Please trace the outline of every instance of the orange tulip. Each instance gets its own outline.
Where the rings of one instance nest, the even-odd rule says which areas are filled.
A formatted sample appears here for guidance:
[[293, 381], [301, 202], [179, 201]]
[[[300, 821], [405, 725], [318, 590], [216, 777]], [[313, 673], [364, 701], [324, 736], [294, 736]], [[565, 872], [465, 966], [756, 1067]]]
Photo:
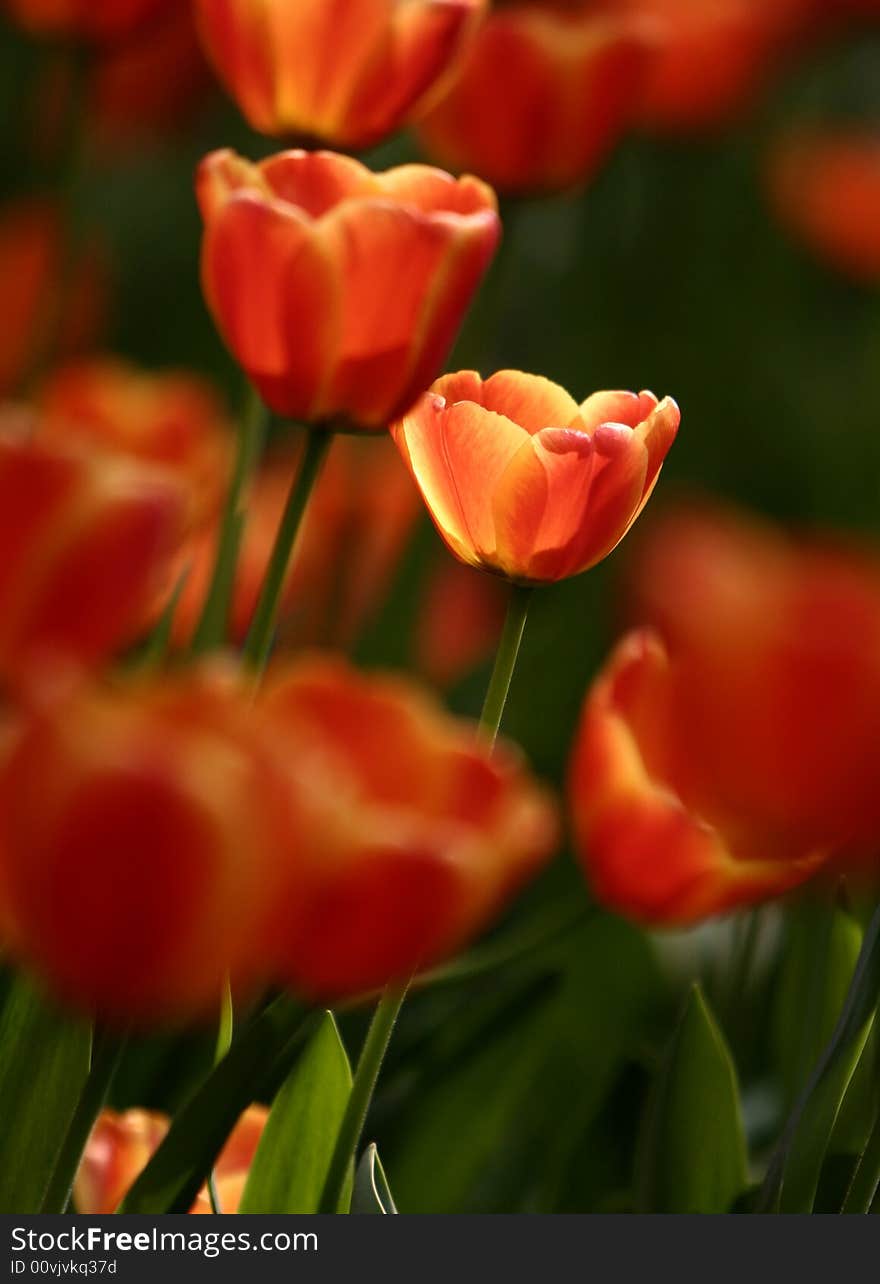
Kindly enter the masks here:
[[588, 697], [571, 771], [571, 800], [582, 859], [598, 897], [624, 912], [654, 922], [684, 922], [785, 891], [828, 861], [874, 856], [880, 833], [876, 746], [880, 728], [880, 561], [854, 551], [798, 544], [772, 531], [726, 516], [685, 512], [667, 519], [646, 543], [635, 576], [635, 617], [658, 629], [658, 636], [637, 634], [624, 641]]
[[[339, 437], [315, 487], [288, 572], [278, 623], [281, 643], [349, 645], [384, 600], [392, 576], [419, 510], [419, 498], [391, 440], [364, 441], [354, 437]], [[301, 451], [287, 451], [271, 456], [256, 475], [246, 501], [246, 521], [237, 568], [229, 626], [229, 639], [241, 644], [250, 629], [290, 489], [301, 460]], [[219, 521], [181, 552], [180, 573], [187, 576], [174, 619], [174, 641], [179, 646], [188, 645], [200, 617], [216, 561], [219, 527]]]
[[258, 928], [279, 890], [279, 852], [287, 846], [289, 794], [278, 759], [262, 732], [247, 691], [234, 675], [205, 668], [181, 676], [114, 686], [78, 686], [48, 693], [23, 712], [0, 771], [0, 848], [15, 957], [44, 976], [61, 998], [111, 1021], [135, 1023], [188, 1019], [214, 1013], [227, 974], [238, 987], [267, 976], [265, 961], [256, 948]]
[[198, 193], [206, 226], [202, 262], [204, 290], [214, 318], [227, 343], [271, 408], [281, 415], [311, 422], [342, 420], [360, 428], [380, 429], [414, 402], [444, 362], [466, 310], [495, 250], [500, 228], [493, 192], [472, 178], [455, 181], [438, 170], [408, 165], [376, 176], [356, 161], [328, 153], [286, 152], [254, 167], [226, 150], [207, 157], [199, 170]]
[[[46, 202], [30, 199], [8, 204], [0, 212], [0, 279], [3, 283], [4, 305], [0, 313], [0, 396], [11, 394], [30, 372], [30, 367], [43, 341], [44, 332], [58, 303], [56, 292], [58, 280], [62, 276], [63, 240], [57, 211]], [[91, 254], [76, 273], [64, 310], [59, 338], [61, 348], [67, 354], [87, 346], [100, 328], [104, 293], [96, 258]]]
[[750, 106], [777, 69], [782, 55], [812, 17], [815, 0], [773, 0], [772, 5], [746, 0], [602, 0], [607, 9], [651, 22], [658, 41], [658, 54], [649, 67], [635, 104], [639, 122], [661, 133], [698, 133], [729, 124]]
[[167, 471], [187, 489], [193, 521], [197, 522], [213, 516], [222, 504], [231, 468], [232, 433], [220, 397], [206, 380], [184, 372], [146, 373], [116, 358], [100, 357], [74, 363], [56, 370], [42, 387], [38, 401], [43, 414], [40, 429], [42, 439], [79, 442], [118, 451]]
[[427, 697], [400, 679], [359, 676], [342, 662], [317, 657], [300, 660], [270, 679], [261, 705], [277, 747], [287, 761], [298, 792], [301, 836], [291, 847], [290, 896], [279, 901], [274, 926], [265, 935], [275, 939], [282, 972], [301, 994], [324, 998], [363, 992], [409, 976], [415, 969], [455, 950], [489, 921], [549, 854], [556, 836], [554, 810], [506, 747], [491, 756], [470, 727], [454, 721]]
[[27, 30], [37, 35], [49, 37], [74, 37], [89, 40], [114, 40], [130, 34], [180, 0], [2, 0], [2, 4], [9, 16]]
[[445, 544], [458, 559], [522, 583], [546, 583], [584, 572], [608, 555], [626, 534], [648, 500], [679, 425], [679, 409], [671, 398], [659, 403], [652, 393], [599, 392], [578, 405], [562, 388], [541, 377], [504, 370], [484, 382], [477, 373], [468, 371], [443, 377], [392, 430]]
[[359, 149], [381, 141], [411, 118], [458, 55], [485, 0], [301, 0], [293, 5], [287, 0], [195, 0], [205, 48], [220, 77], [253, 127], [262, 133], [290, 138], [311, 137], [347, 149]]
[[184, 497], [176, 481], [135, 461], [33, 438], [33, 423], [27, 414], [8, 411], [0, 419], [0, 565], [0, 675], [7, 680], [19, 676], [39, 654], [53, 652], [96, 664], [136, 640], [147, 622], [158, 590], [165, 584], [183, 534]]
[[589, 179], [634, 118], [634, 102], [651, 58], [651, 34], [638, 23], [596, 12], [590, 3], [565, 6], [517, 2], [490, 13], [444, 94], [419, 125], [419, 134], [429, 153], [447, 167], [475, 172], [505, 192], [564, 189]]
[[[123, 1113], [107, 1110], [102, 1111], [88, 1141], [74, 1186], [74, 1204], [79, 1215], [101, 1216], [113, 1214], [164, 1139], [170, 1124], [166, 1115], [131, 1108]], [[252, 1106], [242, 1115], [214, 1167], [214, 1177], [221, 1208], [225, 1214], [235, 1214], [238, 1210], [248, 1173], [268, 1117], [268, 1111], [264, 1107]], [[208, 1191], [203, 1188], [190, 1211], [194, 1214], [211, 1213]]]
[[834, 268], [859, 281], [880, 284], [880, 138], [852, 131], [827, 131], [788, 138], [773, 151], [769, 173], [770, 195], [780, 221], [797, 239]]

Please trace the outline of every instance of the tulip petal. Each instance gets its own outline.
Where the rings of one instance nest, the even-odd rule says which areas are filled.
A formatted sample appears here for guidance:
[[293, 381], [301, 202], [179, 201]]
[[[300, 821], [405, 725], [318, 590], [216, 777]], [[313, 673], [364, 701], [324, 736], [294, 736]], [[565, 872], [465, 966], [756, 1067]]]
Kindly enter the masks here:
[[638, 426], [650, 411], [642, 412], [643, 401], [639, 394], [627, 391], [600, 391], [591, 395], [579, 406], [576, 418], [572, 426], [586, 432], [591, 433], [603, 423], [616, 423], [626, 425], [634, 429]]
[[507, 417], [533, 435], [546, 428], [566, 428], [578, 414], [577, 404], [564, 388], [544, 377], [513, 370], [504, 370], [493, 375], [483, 384], [481, 404], [487, 409]]

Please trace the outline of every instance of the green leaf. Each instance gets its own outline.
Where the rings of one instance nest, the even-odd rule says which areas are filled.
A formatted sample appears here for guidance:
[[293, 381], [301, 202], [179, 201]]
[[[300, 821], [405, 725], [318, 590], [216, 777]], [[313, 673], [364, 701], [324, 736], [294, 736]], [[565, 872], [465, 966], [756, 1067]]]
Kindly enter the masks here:
[[694, 986], [657, 1082], [654, 1100], [640, 1157], [640, 1191], [645, 1211], [661, 1213], [726, 1213], [747, 1186], [747, 1160], [735, 1067], [724, 1039], [698, 986]]
[[351, 1207], [351, 1214], [397, 1214], [397, 1209], [375, 1144], [371, 1144], [363, 1155], [356, 1174]]
[[124, 1200], [119, 1212], [154, 1215], [188, 1212], [240, 1115], [255, 1099], [274, 1096], [301, 1055], [303, 1047], [318, 1018], [305, 1012], [289, 998], [282, 997], [274, 1001], [245, 1028], [228, 1053], [175, 1118], [167, 1136]]
[[14, 980], [0, 1013], [0, 1116], [3, 1122], [0, 1132], [0, 1208], [7, 1213], [39, 1213], [88, 1073], [92, 1035], [88, 1024], [73, 1020], [55, 1011], [26, 979]]
[[[252, 1166], [240, 1208], [240, 1213], [316, 1213], [335, 1142], [351, 1091], [352, 1077], [349, 1061], [332, 1014], [328, 1012], [323, 1015], [321, 1024], [275, 1101]], [[352, 1194], [349, 1186], [340, 1212], [347, 1209]]]
[[869, 1036], [880, 989], [880, 912], [878, 908], [865, 934], [857, 965], [841, 1013], [831, 1037], [789, 1119], [769, 1167], [762, 1190], [759, 1210], [766, 1212], [809, 1212], [813, 1206], [822, 1165], [843, 1099]]

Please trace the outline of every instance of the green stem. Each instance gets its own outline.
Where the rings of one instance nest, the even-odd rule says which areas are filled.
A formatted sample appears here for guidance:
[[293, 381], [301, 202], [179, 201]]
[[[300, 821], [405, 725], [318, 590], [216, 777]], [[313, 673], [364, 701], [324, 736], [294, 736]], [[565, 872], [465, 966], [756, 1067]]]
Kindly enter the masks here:
[[79, 1101], [69, 1124], [44, 1197], [40, 1209], [42, 1214], [61, 1214], [66, 1211], [70, 1201], [74, 1180], [94, 1124], [105, 1103], [110, 1086], [123, 1052], [124, 1042], [119, 1036], [95, 1030], [90, 1070], [85, 1082]]
[[845, 1214], [866, 1214], [870, 1213], [880, 1182], [880, 1109], [878, 1112], [872, 1130], [851, 1181], [841, 1212]]
[[332, 1214], [338, 1212], [350, 1169], [356, 1154], [392, 1031], [404, 1001], [406, 991], [405, 987], [386, 991], [376, 1009], [358, 1063], [346, 1111], [341, 1124], [318, 1209], [319, 1213]]
[[221, 998], [220, 1018], [218, 1032], [218, 1037], [215, 1054], [215, 1066], [220, 1063], [230, 1050], [232, 1043], [234, 1028], [234, 1007], [230, 980], [228, 976], [223, 987]]
[[525, 627], [528, 610], [533, 590], [529, 587], [513, 584], [511, 588], [511, 594], [502, 635], [497, 652], [493, 671], [485, 699], [479, 725], [481, 734], [493, 745], [498, 736]]
[[245, 490], [262, 452], [268, 423], [268, 412], [255, 390], [248, 385], [247, 402], [239, 423], [236, 464], [223, 516], [215, 563], [210, 586], [192, 644], [193, 654], [203, 654], [225, 643], [244, 521], [243, 506]]
[[327, 428], [317, 427], [308, 430], [305, 452], [300, 469], [292, 487], [261, 594], [257, 609], [244, 651], [245, 660], [257, 676], [261, 675], [266, 666], [271, 650], [289, 564], [308, 504], [309, 499], [334, 436]]

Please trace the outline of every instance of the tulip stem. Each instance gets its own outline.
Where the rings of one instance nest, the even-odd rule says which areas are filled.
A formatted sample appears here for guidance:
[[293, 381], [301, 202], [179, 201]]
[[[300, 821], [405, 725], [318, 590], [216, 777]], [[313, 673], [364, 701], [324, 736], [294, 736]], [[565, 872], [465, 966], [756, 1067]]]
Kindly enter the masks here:
[[332, 431], [319, 427], [308, 430], [303, 461], [293, 484], [279, 531], [253, 623], [244, 650], [245, 661], [258, 677], [264, 671], [271, 651], [287, 572], [310, 497], [333, 438]]
[[359, 1058], [346, 1111], [341, 1124], [325, 1182], [318, 1210], [319, 1214], [333, 1214], [339, 1212], [347, 1180], [355, 1159], [384, 1058], [389, 1044], [394, 1026], [404, 1001], [407, 986], [387, 989], [377, 1006]]
[[851, 1181], [841, 1210], [841, 1214], [869, 1214], [880, 1186], [880, 1110], [878, 1110], [871, 1132]]
[[201, 654], [221, 646], [226, 638], [244, 522], [243, 505], [245, 490], [262, 452], [268, 420], [268, 412], [255, 390], [249, 386], [246, 405], [239, 423], [236, 463], [223, 515], [216, 557], [210, 586], [192, 643], [193, 654]]
[[124, 1049], [124, 1040], [117, 1035], [95, 1029], [93, 1036], [91, 1063], [79, 1100], [66, 1132], [39, 1211], [43, 1214], [64, 1214], [68, 1208], [75, 1178], [92, 1129], [104, 1104]]
[[524, 631], [533, 589], [529, 586], [513, 584], [504, 626], [496, 655], [493, 671], [485, 699], [479, 725], [480, 733], [493, 746], [499, 732]]

